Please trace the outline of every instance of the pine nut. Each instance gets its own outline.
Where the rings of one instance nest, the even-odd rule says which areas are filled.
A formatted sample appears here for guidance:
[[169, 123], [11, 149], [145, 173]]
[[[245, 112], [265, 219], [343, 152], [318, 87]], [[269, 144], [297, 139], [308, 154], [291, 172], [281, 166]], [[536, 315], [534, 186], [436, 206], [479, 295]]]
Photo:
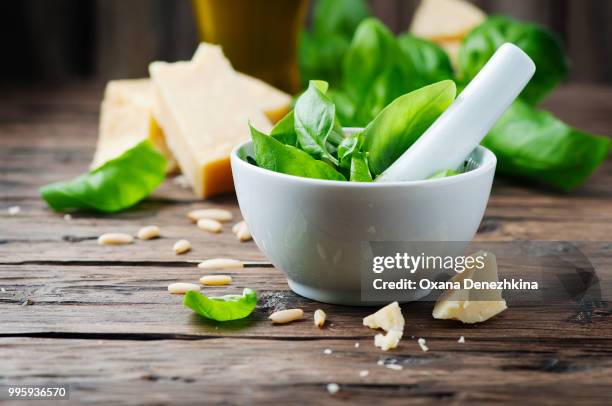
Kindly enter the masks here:
[[222, 227], [221, 223], [219, 221], [206, 218], [202, 218], [198, 220], [197, 221], [197, 225], [200, 229], [213, 233], [218, 233], [221, 231]]
[[283, 310], [272, 313], [269, 318], [273, 323], [278, 324], [282, 324], [291, 322], [302, 318], [303, 314], [303, 309], [286, 309], [288, 310]]
[[205, 275], [207, 276], [202, 276], [199, 281], [202, 285], [209, 286], [216, 286], [227, 285], [232, 283], [232, 279], [231, 276], [227, 275]]
[[192, 246], [190, 242], [185, 239], [183, 239], [176, 242], [173, 247], [175, 254], [179, 255], [187, 252], [191, 250]]
[[244, 264], [239, 260], [223, 258], [215, 258], [211, 259], [205, 260], [198, 264], [198, 268], [203, 269], [234, 269], [243, 268]]
[[169, 285], [168, 286], [168, 292], [172, 294], [183, 294], [187, 292], [188, 291], [200, 291], [200, 286], [192, 283], [184, 283], [180, 282], [178, 283], [173, 283]]
[[196, 222], [201, 219], [208, 219], [215, 220], [221, 222], [225, 222], [229, 221], [233, 219], [232, 213], [226, 210], [222, 209], [200, 209], [198, 210], [194, 210], [188, 213], [188, 218], [193, 221]]
[[133, 242], [133, 238], [131, 235], [122, 233], [106, 233], [98, 237], [98, 243], [102, 245], [116, 245], [129, 244]]
[[244, 225], [246, 225], [245, 221], [244, 220], [234, 224], [234, 226], [232, 227], [232, 231], [235, 235], [237, 233], [240, 228]]
[[326, 314], [323, 310], [319, 309], [315, 311], [314, 316], [314, 323], [317, 327], [321, 328], [324, 326], [326, 319]]
[[243, 221], [239, 223], [238, 223], [234, 226], [232, 230], [236, 230], [234, 232], [239, 240], [242, 242], [244, 242], [248, 241], [252, 239], [252, 236], [248, 228], [247, 224]]
[[143, 227], [139, 230], [137, 235], [139, 239], [143, 240], [147, 240], [159, 237], [160, 235], [160, 228], [154, 225], [149, 225], [151, 226], [147, 226]]
[[426, 344], [426, 340], [423, 338], [418, 338], [417, 342], [423, 352], [425, 352], [429, 350], [429, 349]]

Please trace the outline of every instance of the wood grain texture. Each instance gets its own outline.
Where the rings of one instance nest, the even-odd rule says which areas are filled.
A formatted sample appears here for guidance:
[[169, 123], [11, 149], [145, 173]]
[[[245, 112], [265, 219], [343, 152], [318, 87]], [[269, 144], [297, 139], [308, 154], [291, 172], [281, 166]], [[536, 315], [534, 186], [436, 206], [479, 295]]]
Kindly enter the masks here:
[[[266, 261], [253, 242], [238, 243], [228, 222], [219, 236], [203, 232], [187, 220], [186, 213], [195, 208], [220, 207], [233, 211], [236, 222], [241, 218], [233, 195], [203, 202], [169, 180], [139, 206], [118, 214], [74, 213], [70, 222], [48, 209], [38, 196], [37, 188], [52, 181], [71, 178], [87, 169], [94, 148], [101, 85], [85, 85], [51, 89], [0, 89], [0, 384], [67, 383], [72, 386], [70, 404], [89, 403], [115, 404], [267, 404], [271, 403], [340, 404], [523, 403], [557, 404], [569, 399], [578, 404], [606, 404], [612, 402], [612, 311], [607, 300], [535, 305], [512, 303], [507, 311], [480, 326], [431, 319], [432, 302], [413, 303], [402, 306], [407, 328], [399, 348], [386, 354], [373, 346], [374, 331], [362, 326], [362, 318], [375, 309], [335, 306], [312, 302], [291, 293], [281, 272], [266, 266], [227, 271], [235, 281], [230, 287], [203, 288], [210, 294], [238, 293], [246, 286], [261, 292], [258, 307], [247, 320], [219, 324], [201, 319], [180, 304], [183, 297], [166, 293], [167, 284], [177, 281], [195, 282], [204, 273], [192, 261], [213, 257], [230, 257], [256, 261]], [[501, 178], [496, 181], [489, 205], [476, 239], [482, 242], [518, 239], [600, 241], [599, 249], [606, 250], [612, 235], [612, 165], [609, 159], [587, 184], [570, 195]], [[556, 92], [546, 106], [576, 127], [605, 134], [612, 128], [612, 89], [568, 87]], [[163, 238], [116, 247], [98, 246], [96, 237], [107, 231], [135, 234], [142, 225], [160, 225]], [[266, 319], [272, 311], [290, 307], [304, 308], [305, 320], [275, 327]], [[186, 255], [176, 256], [170, 247], [179, 237], [191, 240], [195, 249]], [[329, 322], [325, 329], [314, 328], [311, 315], [318, 307], [326, 311]], [[327, 393], [326, 384], [335, 381], [342, 388], [335, 396]], [[605, 291], [612, 291], [612, 275], [604, 274], [601, 283]], [[415, 340], [425, 337], [431, 351], [422, 353]], [[401, 372], [377, 365], [378, 361], [403, 365]], [[6, 208], [19, 205], [21, 212], [11, 217]], [[597, 258], [611, 268], [609, 254]], [[359, 370], [369, 370], [369, 377], [359, 377]], [[466, 336], [466, 344], [456, 343], [460, 335]]]

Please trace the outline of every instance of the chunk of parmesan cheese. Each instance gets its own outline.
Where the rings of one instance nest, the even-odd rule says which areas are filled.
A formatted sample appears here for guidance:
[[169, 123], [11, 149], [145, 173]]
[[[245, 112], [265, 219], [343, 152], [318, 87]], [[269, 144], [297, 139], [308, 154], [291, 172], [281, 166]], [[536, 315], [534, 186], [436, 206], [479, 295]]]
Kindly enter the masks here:
[[[448, 289], [437, 299], [433, 312], [433, 317], [437, 319], [449, 319], [456, 320], [466, 323], [476, 323], [485, 321], [502, 312], [507, 308], [506, 301], [503, 299], [501, 290], [492, 290], [473, 292], [468, 289]], [[480, 251], [470, 256], [482, 258], [484, 265], [480, 270], [477, 266], [477, 261], [473, 261], [474, 266], [466, 267], [466, 270], [452, 277], [450, 281], [457, 282], [463, 287], [465, 279], [470, 279], [476, 282], [498, 282], [498, 270], [495, 256], [491, 253]]]
[[172, 63], [154, 62], [148, 67], [154, 85], [155, 97], [153, 110], [154, 116], [164, 132], [167, 143], [183, 173], [198, 196], [205, 198], [234, 190], [229, 155], [234, 147], [250, 138], [248, 123], [267, 133], [271, 128], [271, 124], [254, 100], [248, 96], [244, 85], [223, 53], [220, 47], [204, 43], [198, 48], [196, 61], [183, 61]]

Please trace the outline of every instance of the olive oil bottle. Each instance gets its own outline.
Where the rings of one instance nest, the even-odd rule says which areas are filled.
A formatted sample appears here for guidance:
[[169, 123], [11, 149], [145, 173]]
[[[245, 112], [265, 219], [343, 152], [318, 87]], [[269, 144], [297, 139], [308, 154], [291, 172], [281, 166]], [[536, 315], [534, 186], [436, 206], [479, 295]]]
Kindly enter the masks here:
[[300, 84], [298, 66], [297, 49], [299, 34], [308, 8], [308, 0], [193, 0], [193, 4], [201, 41], [220, 44], [236, 70], [252, 75], [290, 93], [297, 93]]

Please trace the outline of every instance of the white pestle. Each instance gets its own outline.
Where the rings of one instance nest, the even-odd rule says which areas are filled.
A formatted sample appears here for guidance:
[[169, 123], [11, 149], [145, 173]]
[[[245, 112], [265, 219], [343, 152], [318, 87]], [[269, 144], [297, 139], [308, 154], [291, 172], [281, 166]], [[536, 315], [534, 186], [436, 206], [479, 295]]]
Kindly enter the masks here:
[[459, 168], [469, 154], [473, 151], [525, 87], [535, 72], [535, 64], [527, 54], [514, 44], [506, 43], [500, 47], [454, 102], [407, 151], [379, 176], [375, 181], [408, 181], [425, 179], [440, 171]]

